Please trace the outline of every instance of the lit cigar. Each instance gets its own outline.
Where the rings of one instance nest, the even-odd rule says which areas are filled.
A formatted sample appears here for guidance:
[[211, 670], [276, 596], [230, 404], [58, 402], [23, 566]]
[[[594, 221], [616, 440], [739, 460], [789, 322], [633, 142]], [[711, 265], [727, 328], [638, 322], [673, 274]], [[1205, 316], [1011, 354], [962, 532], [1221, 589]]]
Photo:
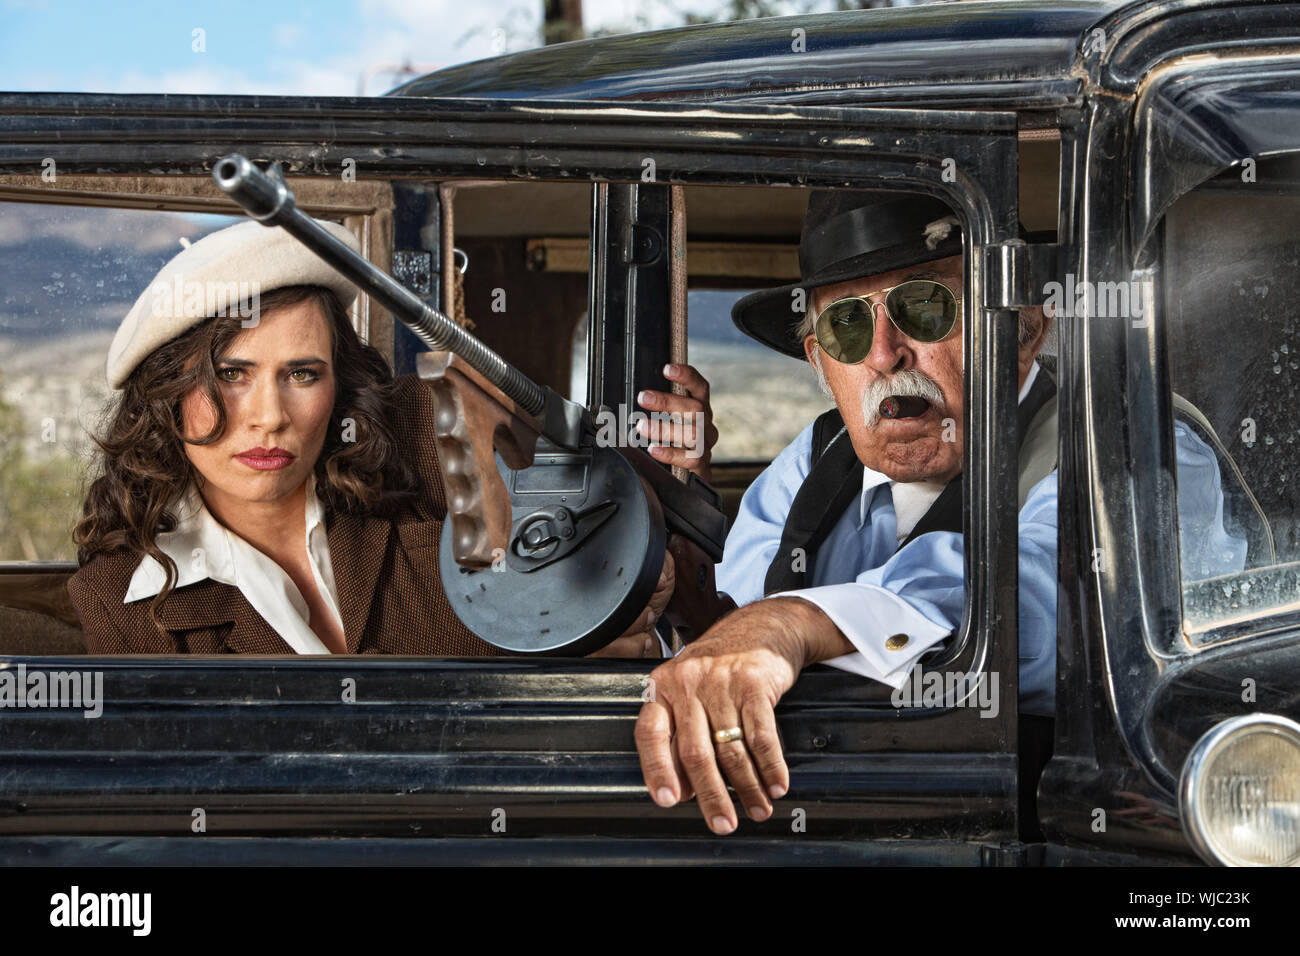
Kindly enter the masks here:
[[880, 403], [879, 410], [881, 417], [889, 419], [917, 417], [925, 413], [930, 403], [923, 398], [912, 396], [907, 397], [897, 396], [889, 396]]

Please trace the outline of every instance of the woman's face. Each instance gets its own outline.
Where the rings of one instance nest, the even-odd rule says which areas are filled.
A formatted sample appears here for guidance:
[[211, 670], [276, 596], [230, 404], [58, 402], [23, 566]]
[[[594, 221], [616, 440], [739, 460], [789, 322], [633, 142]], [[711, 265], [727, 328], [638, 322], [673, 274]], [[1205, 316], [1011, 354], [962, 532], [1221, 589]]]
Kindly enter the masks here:
[[[186, 455], [203, 478], [202, 491], [209, 506], [218, 512], [246, 503], [274, 503], [295, 494], [308, 478], [322, 449], [335, 400], [335, 375], [332, 363], [332, 333], [319, 306], [311, 299], [263, 312], [257, 325], [235, 338], [227, 352], [215, 362], [215, 373], [227, 412], [227, 427], [218, 442], [207, 446], [185, 444]], [[181, 408], [183, 435], [195, 439], [209, 433], [216, 421], [216, 410], [198, 387], [183, 397]]]

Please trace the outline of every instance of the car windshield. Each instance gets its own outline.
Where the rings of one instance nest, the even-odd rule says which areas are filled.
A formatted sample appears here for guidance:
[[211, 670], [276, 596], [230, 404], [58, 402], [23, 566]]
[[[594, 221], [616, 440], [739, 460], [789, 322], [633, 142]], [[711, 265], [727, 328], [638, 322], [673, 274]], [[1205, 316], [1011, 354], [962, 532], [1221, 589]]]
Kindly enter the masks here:
[[1300, 507], [1295, 490], [1300, 472], [1300, 427], [1294, 414], [1300, 394], [1300, 318], [1295, 307], [1300, 290], [1300, 183], [1297, 162], [1282, 160], [1231, 172], [1179, 199], [1165, 218], [1163, 264], [1168, 349], [1178, 445], [1178, 506], [1185, 628], [1191, 633], [1297, 607], [1300, 580]]

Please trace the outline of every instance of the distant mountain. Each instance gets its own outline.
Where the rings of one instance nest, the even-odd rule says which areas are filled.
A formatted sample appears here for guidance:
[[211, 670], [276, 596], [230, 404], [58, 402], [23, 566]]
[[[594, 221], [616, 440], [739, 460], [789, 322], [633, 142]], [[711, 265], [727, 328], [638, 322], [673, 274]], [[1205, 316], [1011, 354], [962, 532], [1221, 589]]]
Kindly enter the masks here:
[[727, 345], [762, 347], [739, 330], [731, 320], [730, 311], [733, 304], [750, 290], [691, 290], [688, 299], [688, 323], [690, 340], [696, 340]]
[[0, 203], [0, 334], [35, 336], [114, 329], [162, 266], [181, 249], [180, 237], [194, 240], [235, 220], [230, 218], [158, 211]]

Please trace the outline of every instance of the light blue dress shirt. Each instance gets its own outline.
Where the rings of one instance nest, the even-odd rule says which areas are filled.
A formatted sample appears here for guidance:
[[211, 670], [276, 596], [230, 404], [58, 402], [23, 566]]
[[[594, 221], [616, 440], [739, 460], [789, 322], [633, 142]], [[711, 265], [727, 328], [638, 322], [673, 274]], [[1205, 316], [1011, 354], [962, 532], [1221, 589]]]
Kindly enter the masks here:
[[[827, 663], [901, 688], [920, 656], [959, 627], [965, 600], [963, 535], [931, 531], [898, 548], [890, 479], [867, 468], [858, 507], [849, 506], [821, 546], [811, 567], [811, 587], [783, 593], [810, 601], [826, 612], [857, 650]], [[1019, 695], [1021, 712], [1049, 716], [1054, 713], [1056, 658], [1057, 539], [1057, 474], [1055, 470], [1032, 488], [1019, 515]], [[742, 606], [761, 599], [767, 571], [780, 546], [781, 534], [795, 496], [810, 471], [812, 424], [787, 446], [747, 490], [716, 571], [717, 588]], [[1244, 567], [1245, 544], [1222, 530], [1223, 497], [1215, 454], [1188, 427], [1176, 422], [1179, 513], [1184, 562], [1199, 567], [1212, 556], [1217, 574]], [[908, 634], [906, 648], [890, 647], [890, 635]]]

